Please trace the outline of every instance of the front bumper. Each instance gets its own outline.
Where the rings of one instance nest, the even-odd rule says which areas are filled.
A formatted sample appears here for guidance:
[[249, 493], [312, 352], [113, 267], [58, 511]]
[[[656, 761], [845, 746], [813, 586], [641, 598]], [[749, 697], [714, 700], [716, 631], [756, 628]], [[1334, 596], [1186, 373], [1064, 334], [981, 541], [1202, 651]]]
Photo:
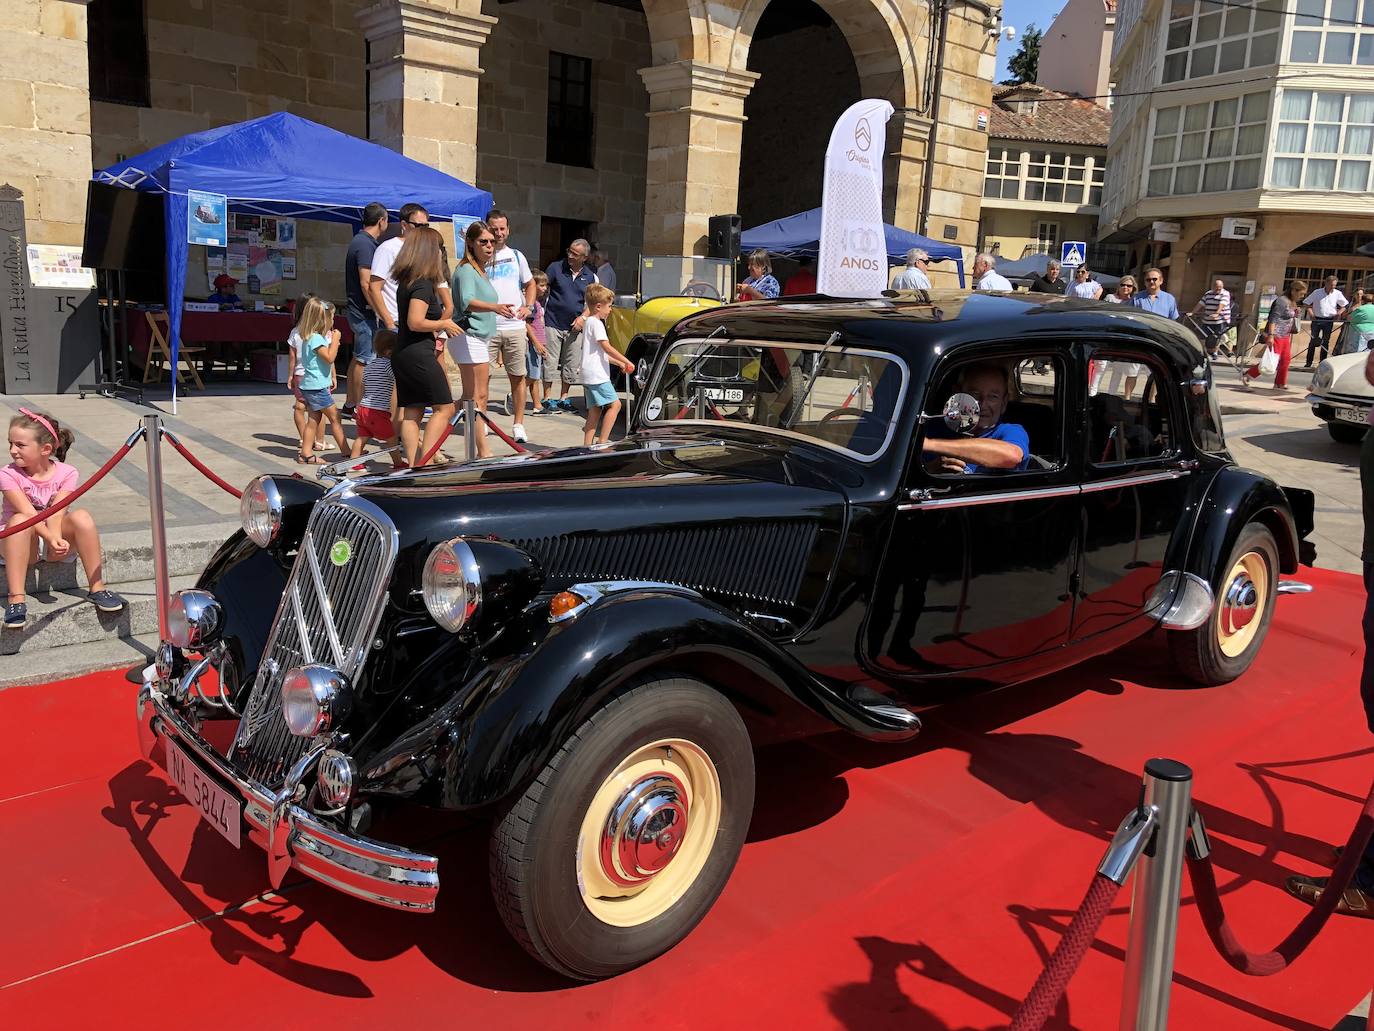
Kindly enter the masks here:
[[[1319, 394], [1314, 392], [1306, 395], [1305, 400], [1311, 407], [1315, 416], [1324, 421], [1331, 421], [1336, 418], [1336, 411], [1340, 410], [1358, 414], [1361, 420], [1367, 418], [1374, 401], [1343, 395]], [[1353, 420], [1341, 419], [1357, 424]]]
[[179, 686], [145, 679], [138, 698], [140, 746], [146, 758], [152, 759], [159, 739], [175, 741], [226, 788], [237, 791], [244, 801], [243, 814], [249, 838], [267, 851], [270, 882], [277, 889], [290, 868], [347, 894], [374, 903], [411, 912], [433, 912], [439, 887], [436, 857], [406, 850], [333, 828], [297, 803], [304, 794], [301, 782], [317, 760], [323, 744], [309, 750], [290, 772], [281, 791], [275, 792], [239, 774], [199, 733], [168, 697], [189, 697], [193, 672], [188, 672]]

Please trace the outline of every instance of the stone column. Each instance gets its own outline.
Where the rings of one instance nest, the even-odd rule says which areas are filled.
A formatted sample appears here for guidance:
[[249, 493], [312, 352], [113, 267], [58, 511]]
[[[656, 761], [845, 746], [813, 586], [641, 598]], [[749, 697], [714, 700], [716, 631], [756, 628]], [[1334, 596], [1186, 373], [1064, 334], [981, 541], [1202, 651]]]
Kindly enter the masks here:
[[685, 60], [640, 69], [649, 94], [649, 134], [643, 253], [648, 256], [705, 254], [709, 216], [734, 212], [737, 206], [744, 103], [758, 75], [752, 72], [733, 70], [699, 61]]
[[894, 198], [891, 207], [893, 213], [892, 224], [900, 228], [920, 232], [919, 224], [922, 186], [932, 119], [913, 112], [897, 111], [887, 125], [888, 157], [885, 167], [885, 193]]
[[24, 194], [27, 236], [30, 243], [81, 244], [83, 236], [88, 181], [92, 171], [90, 100], [87, 49], [87, 0], [0, 0], [0, 34], [5, 40], [5, 55], [0, 71], [0, 184], [9, 183]]
[[470, 183], [476, 178], [479, 53], [498, 19], [481, 13], [481, 0], [384, 0], [358, 12], [357, 17], [369, 46], [371, 140]]

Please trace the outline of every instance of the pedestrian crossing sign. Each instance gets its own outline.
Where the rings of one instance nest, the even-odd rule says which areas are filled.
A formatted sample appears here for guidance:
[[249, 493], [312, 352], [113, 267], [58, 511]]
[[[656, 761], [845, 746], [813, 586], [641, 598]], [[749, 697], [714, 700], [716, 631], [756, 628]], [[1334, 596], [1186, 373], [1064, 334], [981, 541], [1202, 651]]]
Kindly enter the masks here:
[[1086, 246], [1085, 242], [1079, 241], [1068, 241], [1061, 244], [1061, 265], [1073, 267], [1085, 265]]

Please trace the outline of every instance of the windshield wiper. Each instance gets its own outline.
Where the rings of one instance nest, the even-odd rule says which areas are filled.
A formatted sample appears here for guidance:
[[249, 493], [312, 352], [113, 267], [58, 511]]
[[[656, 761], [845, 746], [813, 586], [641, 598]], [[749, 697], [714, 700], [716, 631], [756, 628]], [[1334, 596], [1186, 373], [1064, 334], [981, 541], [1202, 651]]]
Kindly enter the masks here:
[[841, 332], [837, 330], [830, 335], [825, 344], [817, 356], [811, 376], [806, 383], [799, 402], [794, 407], [799, 416], [804, 409], [810, 393], [819, 379], [824, 366], [825, 357], [828, 352], [841, 338]]
[[[714, 345], [706, 348], [693, 359], [691, 363], [684, 367], [674, 379], [658, 392], [667, 397], [675, 387], [694, 372], [714, 350]], [[700, 341], [703, 345], [708, 344], [715, 336], [726, 333], [726, 327], [722, 325], [718, 327]]]

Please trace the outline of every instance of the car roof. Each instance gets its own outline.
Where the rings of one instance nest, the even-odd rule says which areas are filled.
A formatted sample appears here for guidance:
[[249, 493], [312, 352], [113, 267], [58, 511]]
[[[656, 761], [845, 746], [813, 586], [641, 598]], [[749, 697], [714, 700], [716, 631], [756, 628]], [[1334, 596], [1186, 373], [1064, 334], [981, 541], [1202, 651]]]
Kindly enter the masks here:
[[699, 337], [723, 327], [729, 336], [823, 343], [837, 328], [845, 334], [846, 344], [894, 350], [909, 359], [928, 356], [937, 345], [943, 352], [964, 342], [1043, 337], [1047, 335], [1079, 337], [1091, 331], [1144, 336], [1160, 344], [1182, 365], [1192, 367], [1203, 359], [1203, 349], [1195, 337], [1180, 325], [1153, 313], [1117, 304], [1041, 293], [976, 293], [934, 290], [899, 293], [874, 299], [844, 299], [819, 296], [797, 297], [725, 305], [684, 318], [674, 329], [674, 336]]

